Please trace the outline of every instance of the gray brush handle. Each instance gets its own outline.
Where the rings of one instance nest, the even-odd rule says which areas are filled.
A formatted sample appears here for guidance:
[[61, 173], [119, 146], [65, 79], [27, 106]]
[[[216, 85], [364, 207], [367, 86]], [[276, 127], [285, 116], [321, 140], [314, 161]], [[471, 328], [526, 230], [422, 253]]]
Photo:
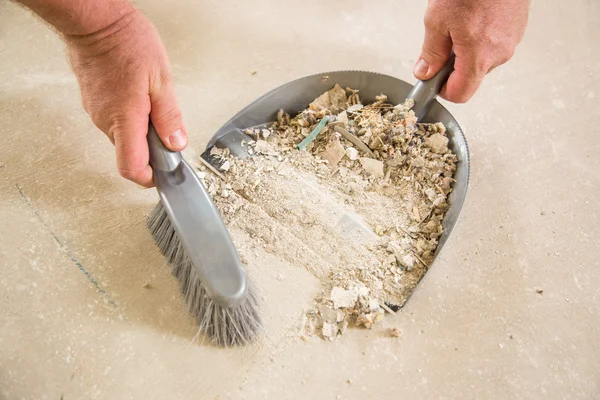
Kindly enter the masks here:
[[180, 152], [173, 152], [166, 148], [152, 124], [150, 123], [149, 125], [147, 138], [149, 147], [150, 157], [150, 164], [153, 170], [168, 171], [174, 171], [183, 160], [183, 158]]
[[247, 295], [246, 277], [236, 249], [218, 210], [194, 170], [185, 160], [180, 152], [172, 152], [165, 147], [151, 123], [150, 122], [147, 137], [150, 154], [150, 164], [153, 169], [154, 180], [163, 206], [188, 258], [211, 299], [224, 308], [231, 308], [241, 303]]
[[418, 81], [409, 94], [407, 98], [414, 100], [415, 103], [413, 109], [418, 120], [419, 121], [426, 115], [433, 102], [439, 94], [441, 90], [448, 80], [449, 77], [454, 70], [455, 55], [453, 51], [452, 51], [446, 63], [438, 73], [430, 79], [426, 81]]

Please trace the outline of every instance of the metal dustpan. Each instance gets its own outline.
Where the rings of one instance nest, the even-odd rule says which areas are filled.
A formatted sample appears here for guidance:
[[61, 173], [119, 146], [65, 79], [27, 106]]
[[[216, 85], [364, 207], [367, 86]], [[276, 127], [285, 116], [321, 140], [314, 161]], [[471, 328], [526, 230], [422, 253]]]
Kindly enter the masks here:
[[341, 86], [359, 90], [363, 105], [375, 102], [375, 97], [383, 93], [387, 95], [390, 103], [397, 104], [410, 97], [415, 99], [415, 112], [422, 122], [441, 122], [446, 126], [450, 149], [456, 154], [458, 160], [453, 189], [448, 199], [450, 206], [442, 222], [443, 230], [435, 255], [434, 262], [446, 243], [458, 220], [466, 195], [469, 176], [469, 155], [467, 143], [463, 132], [455, 118], [439, 103], [435, 99], [453, 69], [453, 56], [444, 69], [431, 80], [424, 82], [419, 81], [414, 87], [406, 82], [394, 77], [377, 73], [361, 71], [338, 71], [304, 77], [280, 86], [264, 95], [239, 112], [219, 129], [209, 142], [206, 150], [202, 155], [205, 161], [217, 167], [218, 163], [210, 154], [211, 147], [228, 148], [232, 154], [241, 157], [248, 156], [242, 142], [252, 140], [243, 131], [249, 128], [256, 128], [271, 124], [277, 120], [277, 112], [282, 109], [293, 116], [304, 109], [316, 98], [333, 87], [336, 83]]

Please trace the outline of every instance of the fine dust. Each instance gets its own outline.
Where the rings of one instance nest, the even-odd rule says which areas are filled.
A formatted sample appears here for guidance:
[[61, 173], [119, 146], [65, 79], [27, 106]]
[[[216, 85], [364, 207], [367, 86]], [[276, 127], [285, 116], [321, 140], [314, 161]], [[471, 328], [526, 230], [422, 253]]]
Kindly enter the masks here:
[[199, 173], [230, 229], [242, 230], [267, 252], [308, 271], [321, 281], [321, 290], [304, 316], [304, 336], [317, 334], [331, 340], [344, 333], [349, 324], [371, 328], [384, 317], [385, 312], [395, 313], [405, 302], [431, 264], [442, 230], [441, 221], [448, 207], [447, 197], [451, 189], [457, 159], [448, 148], [446, 129], [442, 124], [418, 124], [410, 101], [394, 106], [382, 94], [373, 105], [362, 105], [358, 91], [336, 85], [293, 118], [280, 110], [277, 122], [269, 126], [245, 130], [251, 138], [246, 145], [251, 158], [234, 158], [227, 149], [212, 148], [211, 155], [219, 162], [217, 174], [202, 166]]

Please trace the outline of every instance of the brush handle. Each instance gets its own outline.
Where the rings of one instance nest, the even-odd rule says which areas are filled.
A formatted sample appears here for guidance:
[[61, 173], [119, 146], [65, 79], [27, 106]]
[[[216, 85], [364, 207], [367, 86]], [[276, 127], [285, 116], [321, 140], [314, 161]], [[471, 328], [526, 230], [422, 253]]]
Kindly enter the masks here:
[[149, 147], [150, 159], [150, 164], [153, 170], [170, 171], [174, 171], [183, 160], [183, 158], [180, 152], [173, 152], [166, 148], [152, 124], [150, 123], [149, 125], [147, 138]]
[[419, 122], [426, 115], [441, 90], [448, 80], [449, 77], [454, 70], [455, 55], [453, 51], [452, 51], [446, 63], [438, 73], [428, 80], [424, 81], [419, 80], [414, 86], [407, 98], [414, 100], [415, 104], [412, 108]]
[[224, 308], [231, 308], [241, 303], [247, 295], [246, 277], [236, 249], [218, 210], [194, 170], [185, 160], [180, 152], [172, 152], [165, 147], [150, 122], [147, 135], [150, 153], [150, 164], [153, 169], [154, 179], [162, 204], [177, 235], [190, 261], [209, 297]]

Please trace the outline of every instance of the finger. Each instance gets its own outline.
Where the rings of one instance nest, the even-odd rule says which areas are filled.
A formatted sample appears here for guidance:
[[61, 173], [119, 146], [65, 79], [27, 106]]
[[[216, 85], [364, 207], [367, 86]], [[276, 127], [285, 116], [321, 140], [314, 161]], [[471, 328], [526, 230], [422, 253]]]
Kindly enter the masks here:
[[159, 136], [167, 148], [173, 151], [182, 151], [187, 146], [188, 141], [183, 122], [182, 114], [176, 99], [172, 83], [168, 82], [161, 86], [159, 90], [150, 94], [151, 108], [150, 117], [155, 128]]
[[483, 79], [490, 68], [485, 58], [476, 50], [472, 48], [464, 50], [460, 47], [455, 46], [454, 50], [456, 54], [454, 70], [450, 76], [446, 84], [442, 89], [440, 95], [442, 98], [455, 103], [464, 103], [471, 99], [481, 85]]
[[448, 59], [452, 48], [452, 42], [449, 33], [444, 33], [437, 27], [426, 19], [425, 38], [420, 57], [413, 70], [413, 73], [416, 78], [422, 80], [427, 80], [433, 77], [444, 65]]
[[152, 170], [149, 164], [149, 153], [147, 140], [148, 120], [148, 115], [144, 112], [132, 112], [130, 111], [128, 115], [123, 117], [115, 122], [111, 131], [114, 141], [116, 152], [118, 170], [121, 176], [136, 183], [145, 187], [153, 187], [153, 177]]

